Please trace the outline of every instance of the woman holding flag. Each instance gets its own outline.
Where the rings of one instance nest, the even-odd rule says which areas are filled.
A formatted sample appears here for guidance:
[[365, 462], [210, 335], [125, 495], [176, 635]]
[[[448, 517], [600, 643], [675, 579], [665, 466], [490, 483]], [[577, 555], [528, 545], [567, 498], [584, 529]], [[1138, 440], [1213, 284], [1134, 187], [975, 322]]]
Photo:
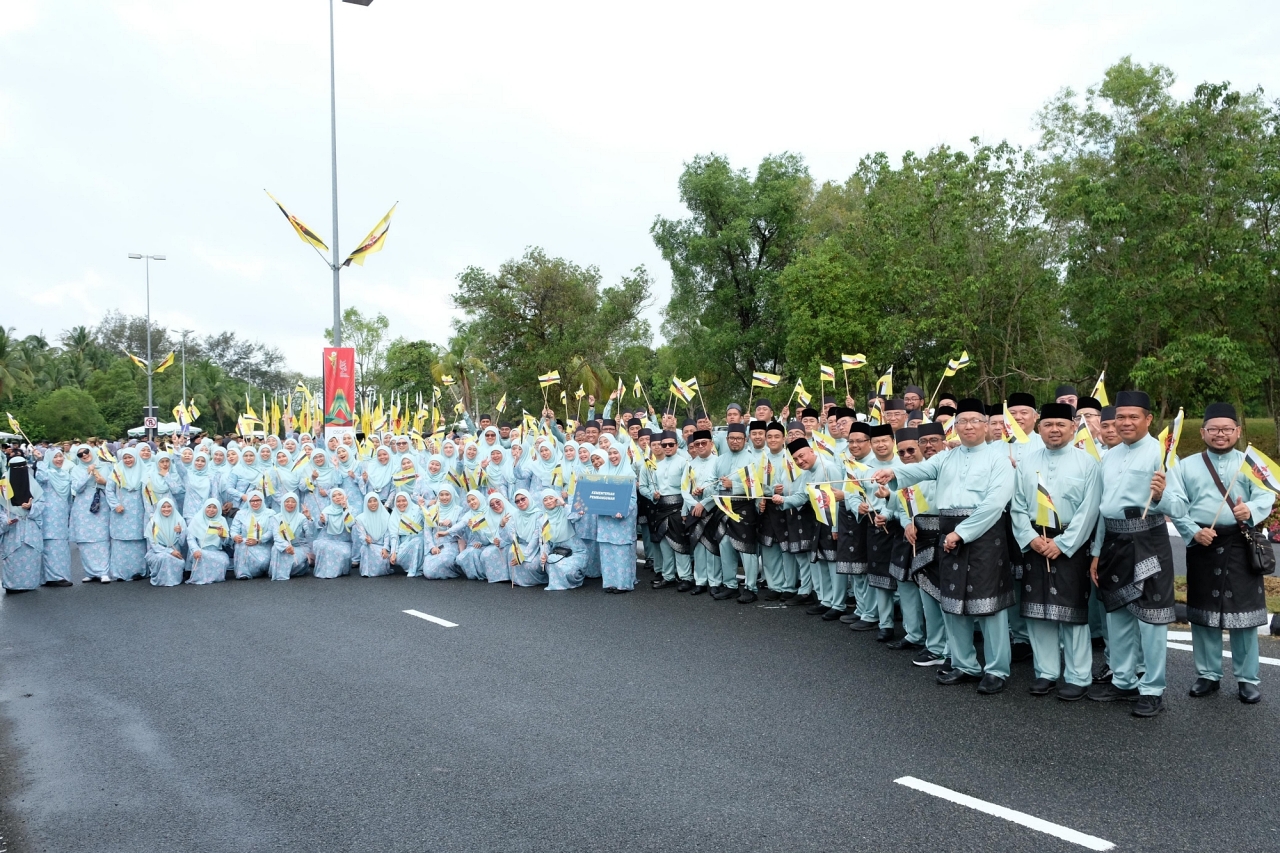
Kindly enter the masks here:
[[262, 492], [252, 488], [248, 493], [246, 506], [235, 515], [231, 527], [232, 540], [235, 544], [233, 564], [236, 578], [241, 580], [265, 576], [270, 566], [275, 530], [275, 513], [267, 507]]
[[70, 517], [72, 501], [71, 469], [73, 465], [61, 450], [54, 450], [49, 456], [48, 463], [35, 465], [34, 476], [43, 490], [32, 509], [38, 508], [43, 539], [42, 568], [42, 583], [46, 585], [69, 586], [72, 582], [70, 563]]
[[351, 534], [354, 550], [353, 561], [359, 564], [361, 577], [376, 577], [392, 574], [390, 565], [391, 547], [389, 540], [391, 533], [391, 522], [390, 515], [383, 505], [378, 493], [371, 491], [364, 498], [363, 511], [356, 516]]
[[119, 460], [112, 471], [106, 494], [106, 501], [109, 508], [109, 526], [111, 546], [110, 575], [113, 580], [129, 581], [147, 575], [146, 558], [147, 548], [144, 527], [147, 519], [142, 493], [144, 471], [139, 463], [136, 448], [125, 448], [120, 453]]
[[585, 544], [577, 536], [569, 519], [568, 511], [563, 501], [554, 490], [549, 489], [542, 491], [542, 503], [545, 516], [542, 537], [545, 547], [545, 562], [548, 579], [547, 591], [573, 589], [581, 586], [585, 575], [587, 557]]
[[635, 469], [625, 458], [617, 445], [607, 448], [607, 461], [600, 466], [596, 473], [628, 481], [631, 485], [629, 505], [626, 512], [611, 516], [603, 515], [597, 516], [596, 538], [599, 555], [603, 588], [608, 593], [624, 593], [634, 589], [636, 580], [636, 552], [635, 548], [637, 503], [635, 486], [636, 474]]
[[159, 501], [147, 527], [146, 533], [147, 549], [145, 559], [152, 586], [177, 586], [182, 584], [186, 560], [182, 550], [185, 531], [184, 521], [172, 497], [164, 496]]
[[[329, 579], [349, 574], [352, 564], [352, 539], [351, 534], [354, 518], [348, 507], [346, 491], [336, 486], [328, 490], [328, 502], [319, 514], [316, 538], [312, 546], [315, 556], [313, 573], [315, 577]], [[323, 453], [318, 451], [313, 458], [318, 457], [323, 463]]]
[[395, 566], [403, 569], [408, 577], [419, 577], [422, 573], [422, 567], [424, 532], [425, 527], [422, 508], [413, 502], [405, 491], [398, 491], [393, 495], [390, 516], [388, 539], [391, 563]]
[[269, 567], [269, 575], [272, 580], [283, 580], [308, 574], [314, 557], [311, 546], [315, 528], [308, 509], [302, 505], [297, 493], [285, 493], [276, 517], [276, 528]]
[[489, 531], [488, 508], [485, 503], [485, 495], [478, 490], [472, 490], [467, 493], [465, 501], [467, 512], [462, 522], [458, 537], [460, 550], [457, 556], [457, 564], [467, 578], [473, 580], [488, 580], [481, 552], [496, 533]]
[[510, 559], [508, 563], [512, 585], [525, 587], [540, 586], [548, 582], [545, 560], [547, 553], [547, 546], [542, 536], [546, 515], [540, 506], [535, 504], [532, 494], [528, 489], [518, 489], [513, 498], [514, 509], [511, 547], [509, 551]]
[[422, 562], [422, 576], [428, 579], [439, 580], [457, 578], [462, 574], [457, 564], [460, 549], [466, 545], [461, 537], [465, 535], [467, 514], [454, 485], [445, 482], [438, 490], [435, 505], [425, 509], [425, 499], [418, 504], [423, 508], [426, 552]]
[[187, 540], [190, 575], [186, 583], [201, 585], [225, 581], [226, 571], [230, 568], [231, 560], [224, 548], [230, 537], [230, 528], [221, 512], [221, 504], [217, 499], [208, 498], [192, 518], [187, 519]]

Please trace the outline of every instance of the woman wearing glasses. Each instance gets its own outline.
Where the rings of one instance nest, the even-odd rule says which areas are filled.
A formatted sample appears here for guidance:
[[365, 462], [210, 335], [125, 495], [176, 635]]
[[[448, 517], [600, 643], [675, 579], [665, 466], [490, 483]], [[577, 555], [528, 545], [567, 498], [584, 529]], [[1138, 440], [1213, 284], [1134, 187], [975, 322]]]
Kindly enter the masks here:
[[105, 583], [110, 583], [110, 532], [105, 490], [107, 479], [89, 445], [80, 445], [74, 450], [75, 466], [71, 473], [71, 489], [74, 496], [71, 511], [71, 537], [76, 542], [85, 576], [84, 582], [96, 580]]

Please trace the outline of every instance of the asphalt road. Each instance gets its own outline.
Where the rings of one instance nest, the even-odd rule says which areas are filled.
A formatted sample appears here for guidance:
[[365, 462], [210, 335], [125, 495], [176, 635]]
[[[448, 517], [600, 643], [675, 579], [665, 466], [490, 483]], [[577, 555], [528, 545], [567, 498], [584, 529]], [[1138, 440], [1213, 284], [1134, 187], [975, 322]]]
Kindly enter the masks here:
[[[1030, 665], [1018, 664], [1007, 692], [994, 698], [932, 683], [934, 673], [846, 628], [788, 609], [650, 591], [643, 571], [641, 588], [629, 595], [604, 595], [597, 586], [560, 594], [463, 581], [435, 582], [403, 578], [231, 582], [207, 587], [153, 588], [142, 583], [87, 584], [0, 598], [0, 779], [8, 851], [414, 851], [787, 850], [1069, 851], [1086, 848], [894, 783], [906, 775], [1104, 839], [1120, 850], [1278, 850], [1280, 831], [1274, 816], [1280, 667], [1264, 666], [1264, 702], [1247, 708], [1228, 691], [1201, 701], [1184, 696], [1193, 676], [1190, 652], [1169, 650], [1169, 711], [1154, 720], [1133, 719], [1125, 706], [1029, 697]], [[410, 608], [458, 623], [449, 629], [406, 614]], [[1265, 639], [1263, 654], [1280, 658], [1280, 648]]]

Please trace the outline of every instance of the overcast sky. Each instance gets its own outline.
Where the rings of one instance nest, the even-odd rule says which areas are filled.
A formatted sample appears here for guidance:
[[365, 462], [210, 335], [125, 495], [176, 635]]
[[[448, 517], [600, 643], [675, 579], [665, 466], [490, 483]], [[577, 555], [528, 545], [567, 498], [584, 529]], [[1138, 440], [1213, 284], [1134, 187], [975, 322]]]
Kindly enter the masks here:
[[[659, 282], [650, 316], [656, 333], [670, 277], [647, 232], [656, 215], [681, 216], [676, 183], [685, 160], [712, 151], [752, 169], [767, 153], [802, 153], [816, 180], [844, 180], [864, 154], [968, 145], [969, 137], [1030, 143], [1036, 110], [1064, 85], [1082, 91], [1123, 55], [1171, 66], [1183, 96], [1204, 79], [1280, 94], [1279, 6], [1269, 2], [869, 3], [828, 2], [469, 3], [375, 0], [369, 8], [336, 3], [340, 246], [344, 257], [393, 203], [400, 202], [384, 252], [343, 273], [343, 303], [390, 316], [392, 335], [444, 342], [450, 331], [449, 291], [457, 273], [472, 264], [491, 270], [533, 244], [583, 265], [598, 265], [607, 284], [643, 263]], [[331, 243], [328, 18], [327, 0], [256, 0], [246, 3], [181, 0], [26, 0], [6, 3], [0, 22], [0, 230], [5, 247], [0, 323], [21, 335], [95, 323], [105, 311], [144, 312], [144, 268], [127, 253], [165, 253], [169, 260], [152, 265], [152, 310], [157, 322], [206, 334], [228, 329], [281, 347], [292, 368], [318, 374], [322, 330], [331, 323], [331, 273], [262, 194], [266, 188]]]

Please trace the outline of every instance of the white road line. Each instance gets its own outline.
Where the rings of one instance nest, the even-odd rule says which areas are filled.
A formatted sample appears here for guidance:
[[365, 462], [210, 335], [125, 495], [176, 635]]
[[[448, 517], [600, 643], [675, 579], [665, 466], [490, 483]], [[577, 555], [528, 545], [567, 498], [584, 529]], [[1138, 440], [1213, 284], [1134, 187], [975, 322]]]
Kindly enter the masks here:
[[[1167, 639], [1175, 641], [1190, 641], [1192, 638], [1192, 632], [1176, 631], [1169, 631], [1167, 634]], [[1269, 624], [1257, 627], [1258, 634], [1262, 636], [1270, 636], [1270, 629]]]
[[457, 623], [454, 623], [429, 614], [423, 613], [416, 610], [411, 609], [402, 611], [407, 614], [436, 624], [446, 628], [458, 627]]
[[[1169, 642], [1167, 644], [1168, 648], [1189, 651], [1193, 651], [1193, 646], [1188, 644]], [[1262, 664], [1280, 666], [1280, 659], [1268, 657], [1260, 656], [1258, 661]], [[1232, 657], [1232, 653], [1225, 649], [1222, 653], [1223, 657], [1228, 659]]]
[[896, 783], [1021, 825], [1036, 831], [1051, 835], [1092, 850], [1105, 851], [1116, 847], [1113, 843], [1033, 816], [960, 793], [953, 790], [908, 776], [895, 779]]

